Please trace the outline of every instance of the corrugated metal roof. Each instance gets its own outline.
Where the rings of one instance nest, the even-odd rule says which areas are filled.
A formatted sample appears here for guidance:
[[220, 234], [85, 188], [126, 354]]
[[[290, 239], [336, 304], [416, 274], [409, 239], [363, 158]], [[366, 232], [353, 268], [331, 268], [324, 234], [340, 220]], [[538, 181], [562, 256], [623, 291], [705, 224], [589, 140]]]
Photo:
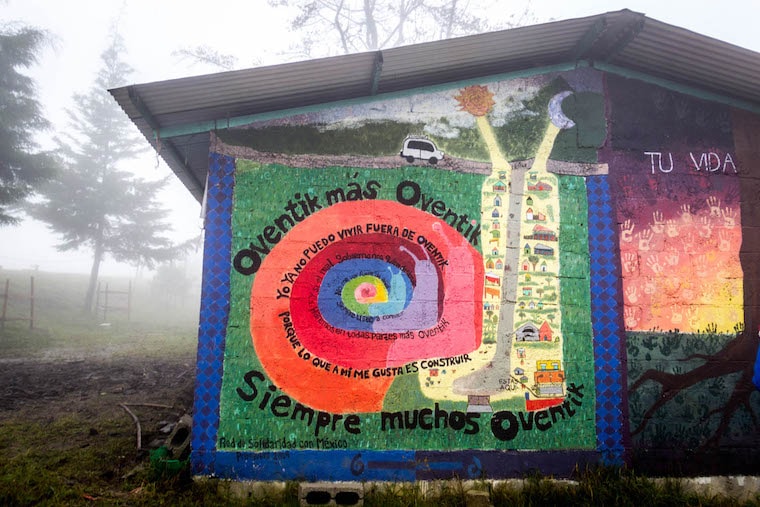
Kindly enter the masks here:
[[606, 71], [628, 71], [718, 95], [738, 105], [760, 112], [760, 54], [662, 22], [628, 10], [603, 14], [378, 51], [129, 86], [111, 90], [112, 95], [195, 197], [201, 199], [207, 169], [209, 130], [224, 128], [236, 118], [345, 100], [503, 74], [585, 62]]

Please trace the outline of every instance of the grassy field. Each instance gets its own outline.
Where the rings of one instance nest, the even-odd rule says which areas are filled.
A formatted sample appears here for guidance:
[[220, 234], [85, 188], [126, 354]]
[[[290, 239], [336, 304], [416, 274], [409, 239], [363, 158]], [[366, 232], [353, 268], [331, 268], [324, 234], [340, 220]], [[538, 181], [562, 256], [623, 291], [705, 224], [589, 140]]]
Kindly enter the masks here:
[[[187, 467], [173, 475], [164, 474], [151, 463], [150, 454], [166, 437], [161, 429], [192, 409], [197, 322], [197, 288], [190, 288], [185, 295], [168, 294], [147, 280], [134, 282], [132, 315], [117, 311], [91, 318], [81, 314], [87, 277], [80, 275], [0, 271], [0, 292], [10, 279], [11, 293], [6, 311], [8, 316], [29, 316], [28, 288], [31, 275], [35, 278], [35, 326], [30, 330], [27, 321], [9, 321], [0, 333], [0, 505], [298, 505], [298, 484], [289, 482], [284, 488], [269, 487], [257, 496], [241, 495], [233, 483], [215, 480], [193, 480]], [[368, 506], [465, 506], [470, 489], [485, 491], [493, 505], [741, 505], [736, 499], [702, 496], [687, 492], [678, 481], [657, 482], [620, 469], [579, 470], [574, 482], [554, 481], [534, 475], [521, 482], [464, 482], [454, 480], [432, 484], [367, 484], [363, 503]], [[137, 449], [135, 423], [120, 406], [127, 404], [136, 412], [142, 427], [141, 449]], [[109, 279], [109, 287], [119, 291], [127, 287], [128, 280]], [[760, 499], [746, 505], [760, 505]]]
[[[138, 354], [159, 355], [170, 350], [195, 350], [199, 299], [199, 282], [191, 280], [181, 294], [149, 279], [135, 281], [127, 278], [104, 278], [100, 283], [101, 290], [95, 315], [86, 314], [83, 309], [88, 280], [86, 275], [38, 272], [34, 271], [10, 271], [0, 269], [0, 305], [3, 304], [6, 282], [9, 288], [5, 315], [8, 320], [4, 324], [0, 341], [0, 358], [11, 357], [49, 356], [58, 353], [67, 354]], [[104, 306], [106, 285], [110, 291], [108, 305]], [[33, 310], [31, 300], [31, 287], [33, 283], [34, 289]], [[32, 330], [29, 322], [32, 312], [34, 317]], [[131, 295], [126, 295], [131, 286]]]

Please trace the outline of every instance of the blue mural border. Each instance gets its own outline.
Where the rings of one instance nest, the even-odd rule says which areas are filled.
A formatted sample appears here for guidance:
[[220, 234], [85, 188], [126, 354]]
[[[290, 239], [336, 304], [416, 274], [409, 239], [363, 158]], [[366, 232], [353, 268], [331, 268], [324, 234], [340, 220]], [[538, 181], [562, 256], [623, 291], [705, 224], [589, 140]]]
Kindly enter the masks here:
[[298, 450], [297, 451], [249, 452], [220, 451], [216, 453], [216, 471], [218, 476], [243, 480], [274, 481], [294, 480], [311, 481], [402, 481], [493, 478], [522, 477], [531, 472], [540, 472], [544, 475], [558, 477], [569, 477], [588, 466], [599, 464], [599, 453], [593, 450], [577, 451], [381, 451], [336, 450], [332, 451]]
[[596, 419], [597, 447], [602, 456], [602, 464], [620, 466], [627, 462], [630, 446], [626, 445], [627, 437], [627, 398], [624, 388], [626, 384], [625, 357], [625, 337], [623, 319], [618, 303], [622, 298], [617, 230], [608, 177], [604, 176], [591, 176], [586, 179], [588, 202], [588, 215], [592, 327], [593, 333], [596, 394]]
[[209, 153], [209, 169], [207, 182], [203, 271], [197, 357], [191, 460], [193, 473], [200, 475], [215, 475], [216, 438], [219, 425], [219, 403], [222, 383], [223, 363], [230, 295], [231, 221], [235, 166], [235, 158], [213, 153]]
[[235, 158], [211, 152], [209, 156], [209, 173], [207, 187], [203, 273], [191, 459], [193, 473], [242, 480], [357, 480], [406, 481], [457, 478], [486, 478], [519, 477], [533, 471], [560, 477], [569, 477], [584, 467], [598, 464], [621, 465], [626, 461], [625, 431], [627, 414], [623, 387], [625, 380], [622, 316], [615, 302], [619, 297], [620, 285], [616, 230], [610, 200], [609, 184], [606, 177], [587, 177], [589, 244], [591, 267], [591, 307], [595, 365], [597, 450], [559, 451], [472, 450], [456, 451], [363, 451], [351, 450], [317, 451], [233, 452], [216, 450], [226, 331], [230, 298], [231, 220], [235, 167]]

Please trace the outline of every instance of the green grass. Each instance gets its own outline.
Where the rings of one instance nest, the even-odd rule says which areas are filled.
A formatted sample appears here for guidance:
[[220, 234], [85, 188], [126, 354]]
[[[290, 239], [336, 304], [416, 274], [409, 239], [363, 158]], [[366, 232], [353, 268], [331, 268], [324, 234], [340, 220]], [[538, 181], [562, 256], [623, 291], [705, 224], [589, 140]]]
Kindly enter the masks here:
[[[0, 331], [0, 358], [27, 357], [42, 354], [55, 355], [59, 352], [69, 354], [99, 352], [110, 357], [134, 353], [152, 356], [164, 354], [173, 350], [194, 350], [196, 346], [199, 296], [198, 287], [185, 292], [182, 298], [155, 289], [150, 280], [131, 281], [127, 278], [103, 278], [100, 288], [104, 290], [107, 282], [111, 291], [127, 291], [131, 282], [132, 292], [129, 314], [127, 310], [127, 296], [112, 294], [105, 315], [101, 304], [94, 316], [82, 311], [88, 279], [87, 275], [24, 271], [0, 270], [0, 305], [2, 305], [6, 279], [9, 281], [9, 296], [6, 309], [6, 318], [20, 320], [8, 320]], [[32, 278], [34, 285], [34, 326], [31, 330], [28, 322], [31, 310], [30, 299]]]
[[[298, 506], [298, 483], [290, 482], [283, 487], [259, 487], [251, 494], [229, 482], [213, 479], [191, 480], [187, 471], [174, 478], [151, 481], [148, 468], [118, 472], [126, 475], [120, 479], [123, 492], [116, 492], [108, 484], [113, 481], [111, 467], [103, 466], [105, 456], [127, 451], [115, 443], [113, 448], [96, 451], [88, 447], [62, 450], [55, 458], [35, 455], [33, 451], [0, 460], [0, 505], [92, 505], [94, 499], [96, 505], [220, 505]], [[486, 481], [467, 483], [457, 480], [428, 483], [378, 483], [364, 485], [364, 505], [368, 507], [408, 506], [431, 507], [466, 506], [469, 490], [484, 491], [494, 506], [606, 505], [623, 506], [724, 506], [759, 505], [760, 497], [743, 502], [734, 499], [688, 492], [678, 480], [655, 481], [621, 469], [601, 468], [580, 473], [575, 481], [558, 481], [537, 475], [531, 476], [522, 481], [504, 481], [493, 483]], [[89, 477], [77, 476], [71, 463], [90, 462], [93, 467]]]
[[[159, 481], [152, 480], [147, 454], [135, 450], [135, 424], [118, 406], [122, 394], [101, 393], [70, 406], [53, 398], [36, 409], [19, 403], [16, 410], [4, 410], [0, 427], [0, 505], [92, 505], [95, 498], [102, 505], [152, 505], [164, 503], [179, 505], [201, 505], [220, 504], [218, 489], [194, 484], [187, 473], [180, 477]], [[94, 316], [81, 312], [87, 285], [87, 275], [0, 270], [0, 294], [4, 294], [6, 279], [11, 287], [5, 314], [10, 318], [28, 318], [30, 311], [30, 283], [34, 276], [34, 329], [29, 329], [29, 321], [10, 320], [0, 330], [0, 360], [23, 361], [33, 358], [43, 359], [54, 368], [54, 359], [101, 358], [110, 362], [125, 359], [136, 361], [172, 358], [191, 365], [197, 345], [197, 303], [178, 304], [182, 299], [175, 296], [170, 300], [147, 280], [133, 282], [132, 312], [128, 319], [126, 310], [112, 310], [104, 325], [102, 311]], [[106, 280], [112, 290], [127, 290], [129, 279], [110, 278]], [[198, 299], [191, 289], [185, 299]], [[118, 307], [126, 301], [112, 300]], [[12, 362], [3, 368], [13, 368]]]
[[524, 506], [555, 505], [666, 506], [723, 506], [758, 505], [760, 497], [756, 495], [753, 500], [742, 502], [732, 498], [690, 492], [679, 479], [668, 479], [660, 481], [638, 475], [626, 469], [600, 467], [579, 472], [573, 481], [556, 481], [537, 475], [527, 477], [521, 486], [510, 483], [501, 484], [493, 488], [491, 496], [494, 505]]
[[[45, 424], [22, 421], [5, 422], [0, 433], [0, 448], [4, 449], [0, 460], [0, 504], [7, 505], [46, 502], [61, 504], [81, 499], [86, 495], [99, 496], [110, 478], [122, 471], [120, 466], [127, 454], [133, 454], [131, 439], [113, 437], [129, 434], [130, 427], [119, 420], [100, 420], [92, 427], [78, 417], [71, 416]], [[50, 433], [66, 437], [59, 442], [66, 442], [53, 449], [38, 444], [49, 438]]]

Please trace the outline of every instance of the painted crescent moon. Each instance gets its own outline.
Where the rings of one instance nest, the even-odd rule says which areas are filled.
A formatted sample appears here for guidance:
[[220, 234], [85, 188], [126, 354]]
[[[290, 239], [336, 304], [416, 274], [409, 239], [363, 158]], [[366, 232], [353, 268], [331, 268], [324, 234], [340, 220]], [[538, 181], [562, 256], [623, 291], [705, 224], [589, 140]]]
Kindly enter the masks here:
[[554, 125], [561, 129], [566, 129], [574, 127], [575, 123], [563, 113], [561, 105], [565, 98], [573, 93], [572, 91], [564, 91], [557, 94], [550, 100], [548, 108], [550, 119]]

